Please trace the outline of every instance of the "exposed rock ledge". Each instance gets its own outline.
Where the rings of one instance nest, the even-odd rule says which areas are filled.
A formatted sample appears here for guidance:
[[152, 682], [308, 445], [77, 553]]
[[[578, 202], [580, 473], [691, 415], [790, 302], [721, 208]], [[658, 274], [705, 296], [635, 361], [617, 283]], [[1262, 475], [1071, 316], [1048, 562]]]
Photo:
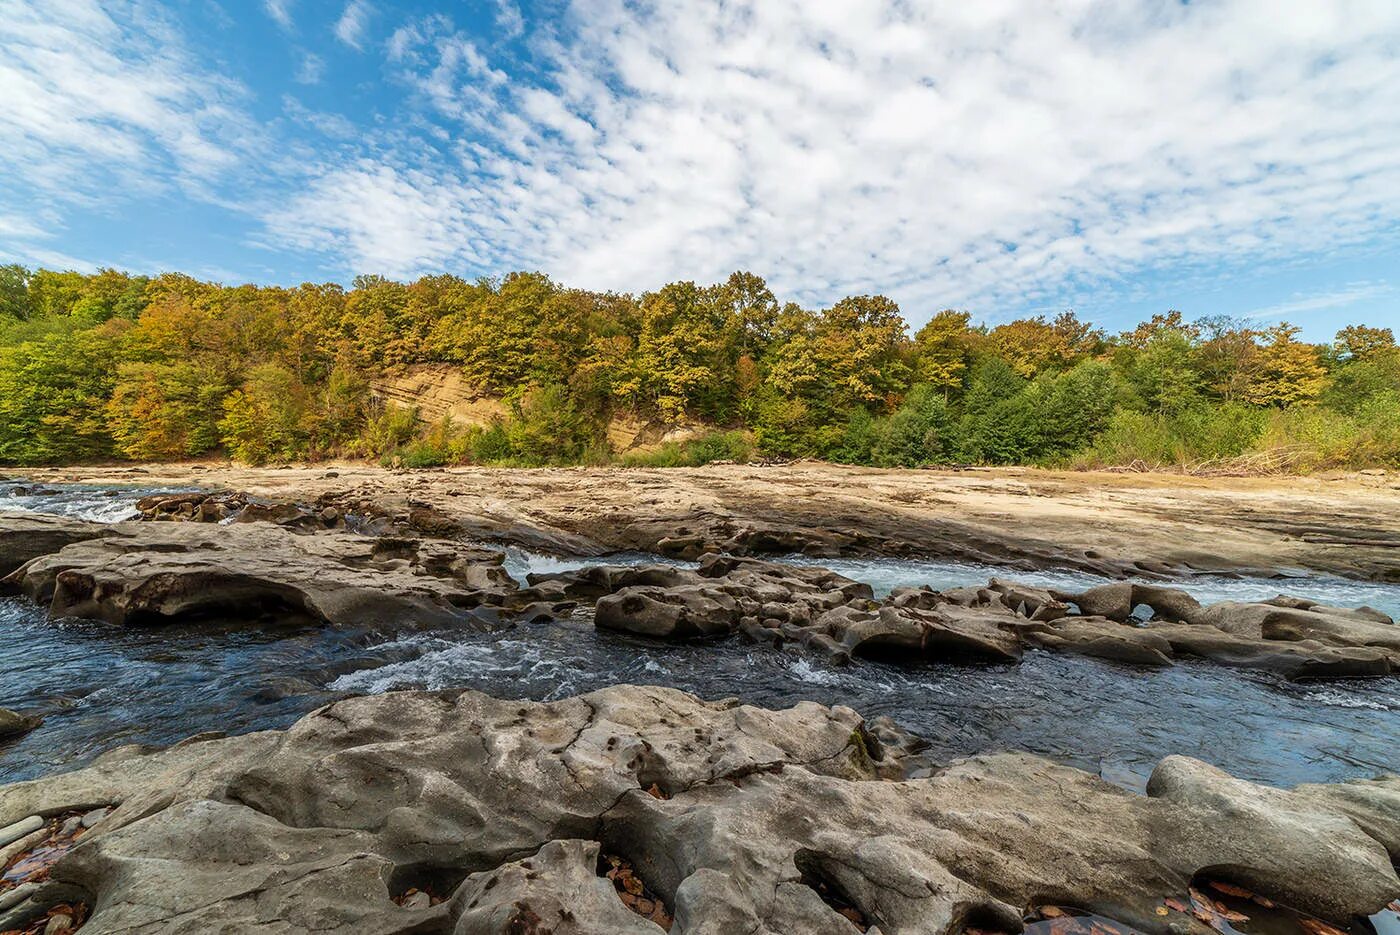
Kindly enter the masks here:
[[[596, 625], [657, 638], [684, 639], [735, 634], [779, 646], [790, 643], [816, 649], [841, 662], [858, 655], [892, 656], [899, 661], [942, 660], [960, 657], [1014, 663], [1029, 646], [1071, 652], [1142, 665], [1169, 665], [1177, 658], [1200, 658], [1235, 667], [1267, 669], [1291, 678], [1382, 676], [1400, 671], [1400, 629], [1389, 616], [1368, 608], [1339, 608], [1282, 596], [1266, 602], [1224, 602], [1204, 607], [1182, 590], [1120, 581], [1080, 593], [1058, 592], [994, 579], [986, 586], [937, 591], [929, 588], [901, 588], [877, 602], [870, 587], [825, 569], [726, 556], [707, 556], [695, 570], [663, 566], [596, 566], [573, 572], [531, 575], [529, 594], [539, 599], [596, 599]], [[1150, 619], [1140, 620], [1132, 615], [1139, 607], [1151, 610]]]
[[0, 925], [40, 915], [48, 905], [82, 899], [94, 910], [84, 933], [267, 932], [645, 935], [662, 929], [628, 910], [597, 870], [599, 849], [625, 859], [674, 917], [673, 933], [852, 933], [860, 929], [828, 903], [838, 897], [876, 933], [957, 933], [968, 927], [1016, 932], [1028, 906], [1079, 906], [1154, 934], [1211, 931], [1172, 905], [1202, 871], [1336, 923], [1377, 911], [1400, 892], [1391, 858], [1400, 854], [1400, 777], [1280, 790], [1240, 781], [1195, 760], [1170, 756], [1155, 769], [1145, 797], [1127, 793], [1086, 773], [1026, 755], [1004, 754], [964, 759], [922, 778], [902, 778], [902, 739], [846, 709], [805, 703], [783, 712], [700, 700], [672, 689], [619, 686], [549, 704], [498, 700], [479, 694], [403, 693], [348, 699], [313, 712], [286, 731], [187, 742], [159, 753], [115, 750], [81, 771], [0, 788], [0, 825], [113, 805]]
[[340, 532], [298, 535], [272, 523], [208, 526], [168, 523], [122, 523], [106, 526], [62, 520], [47, 536], [27, 539], [33, 519], [9, 514], [0, 517], [0, 560], [25, 562], [0, 582], [47, 606], [54, 616], [81, 616], [124, 625], [203, 616], [298, 618], [333, 624], [412, 626], [442, 624], [470, 618], [490, 622], [513, 603], [516, 584], [504, 571], [500, 552], [449, 541], [394, 537], [373, 538]]
[[[768, 644], [801, 644], [842, 662], [861, 655], [892, 656], [900, 661], [974, 659], [1013, 663], [1032, 646], [1142, 665], [1168, 665], [1178, 658], [1201, 658], [1229, 666], [1266, 669], [1291, 678], [1384, 676], [1400, 671], [1400, 627], [1378, 610], [1331, 607], [1296, 598], [1202, 606], [1182, 590], [1121, 581], [1077, 593], [1054, 591], [993, 579], [987, 586], [952, 589], [902, 588], [877, 602], [870, 587], [822, 568], [707, 554], [695, 570], [666, 566], [595, 566], [572, 572], [532, 576], [523, 590], [504, 572], [502, 553], [446, 539], [362, 536], [328, 529], [307, 536], [270, 521], [209, 525], [190, 523], [124, 523], [107, 526], [17, 515], [0, 515], [0, 563], [28, 559], [0, 582], [44, 604], [54, 616], [82, 616], [124, 625], [203, 617], [290, 619], [390, 629], [441, 625], [466, 620], [492, 626], [504, 618], [531, 619], [563, 613], [579, 601], [596, 602], [596, 625], [664, 640], [739, 635]], [[1133, 616], [1149, 608], [1148, 620]]]

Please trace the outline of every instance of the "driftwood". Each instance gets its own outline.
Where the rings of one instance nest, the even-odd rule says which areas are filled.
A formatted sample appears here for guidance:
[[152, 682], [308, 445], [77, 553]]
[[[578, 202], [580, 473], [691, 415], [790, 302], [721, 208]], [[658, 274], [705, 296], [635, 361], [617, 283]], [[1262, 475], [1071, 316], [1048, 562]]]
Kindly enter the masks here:
[[1309, 450], [1303, 446], [1282, 446], [1263, 451], [1228, 457], [1201, 459], [1178, 464], [1150, 463], [1141, 459], [1135, 459], [1127, 464], [1106, 466], [1099, 470], [1112, 473], [1172, 473], [1200, 477], [1244, 477], [1277, 475], [1294, 472]]

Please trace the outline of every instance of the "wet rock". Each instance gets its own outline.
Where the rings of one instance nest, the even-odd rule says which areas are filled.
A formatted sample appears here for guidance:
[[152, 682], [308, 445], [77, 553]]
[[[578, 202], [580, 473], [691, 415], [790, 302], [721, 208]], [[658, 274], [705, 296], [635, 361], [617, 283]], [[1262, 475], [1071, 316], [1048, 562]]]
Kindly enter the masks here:
[[[116, 801], [116, 808], [51, 869], [55, 883], [89, 894], [95, 911], [83, 932], [247, 931], [268, 928], [283, 932], [656, 932], [639, 912], [661, 902], [678, 934], [844, 932], [854, 915], [876, 931], [940, 934], [968, 926], [1016, 929], [1027, 906], [1077, 906], [1156, 935], [1209, 932], [1200, 922], [1165, 905], [1204, 873], [1339, 923], [1376, 911], [1400, 890], [1388, 853], [1400, 851], [1400, 778], [1275, 790], [1238, 780], [1197, 761], [1171, 757], [1158, 766], [1146, 796], [1131, 794], [1084, 772], [1022, 754], [997, 754], [960, 760], [921, 779], [901, 778], [914, 748], [887, 724], [866, 724], [851, 710], [806, 703], [784, 711], [705, 701], [662, 687], [619, 686], [547, 704], [494, 699], [478, 694], [399, 693], [343, 700], [312, 713], [290, 728], [105, 760], [87, 769], [0, 788], [0, 819], [75, 811], [77, 803]], [[598, 865], [599, 845], [628, 864], [627, 883], [641, 892], [629, 909]], [[392, 896], [412, 888], [447, 898], [405, 910]]]
[[0, 740], [28, 732], [40, 726], [44, 719], [39, 716], [29, 715], [4, 708], [0, 708]]
[[736, 626], [741, 615], [738, 602], [730, 595], [718, 589], [695, 586], [666, 588], [629, 587], [598, 600], [595, 607], [595, 622], [598, 627], [625, 631], [646, 636], [674, 639], [727, 635]]
[[829, 632], [850, 654], [909, 660], [970, 658], [999, 662], [1016, 662], [1021, 658], [1022, 643], [1018, 636], [1003, 627], [1004, 618], [970, 609], [947, 605], [925, 610], [907, 606], [884, 606], [872, 611], [843, 607], [822, 615], [812, 624], [816, 632]]
[[1075, 653], [1131, 665], [1166, 666], [1183, 657], [1207, 659], [1228, 666], [1265, 669], [1292, 678], [1383, 676], [1400, 669], [1400, 627], [1376, 610], [1334, 608], [1303, 599], [1281, 597], [1265, 602], [1223, 602], [1205, 607], [1182, 590], [1131, 582], [1116, 582], [1075, 594], [994, 578], [985, 585], [937, 591], [930, 588], [896, 588], [882, 601], [875, 601], [869, 587], [819, 567], [790, 565], [742, 557], [706, 554], [695, 570], [666, 566], [594, 566], [563, 573], [532, 575], [520, 598], [595, 600], [597, 626], [665, 640], [732, 635], [780, 648], [795, 644], [842, 663], [856, 656], [879, 656], [897, 661], [956, 660], [1016, 662], [1028, 647]]
[[490, 622], [516, 587], [502, 567], [502, 553], [456, 543], [399, 538], [377, 539], [334, 532], [299, 536], [272, 523], [252, 523], [209, 529], [196, 524], [117, 523], [105, 538], [76, 543], [32, 560], [4, 580], [49, 608], [52, 615], [89, 617], [119, 624], [140, 624], [195, 617], [302, 619], [333, 624], [362, 623], [389, 627], [439, 624], [472, 617]]

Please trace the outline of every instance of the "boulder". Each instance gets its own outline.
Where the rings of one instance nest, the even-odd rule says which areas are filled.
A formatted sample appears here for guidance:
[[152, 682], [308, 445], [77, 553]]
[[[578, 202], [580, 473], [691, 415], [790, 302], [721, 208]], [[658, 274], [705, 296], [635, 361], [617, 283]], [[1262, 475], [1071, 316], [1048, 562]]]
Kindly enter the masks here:
[[0, 708], [0, 740], [13, 736], [29, 732], [42, 724], [43, 718], [38, 716], [28, 715], [5, 708]]
[[735, 599], [719, 589], [689, 585], [669, 588], [641, 587], [627, 587], [614, 594], [600, 598], [595, 605], [595, 625], [601, 628], [624, 631], [657, 638], [678, 639], [727, 635], [737, 626], [742, 615]]
[[1170, 907], [1202, 872], [1339, 923], [1375, 912], [1400, 891], [1389, 854], [1400, 852], [1400, 778], [1275, 790], [1237, 779], [1196, 761], [1170, 757], [1154, 773], [1147, 795], [1131, 794], [1085, 772], [1017, 753], [962, 759], [924, 778], [903, 778], [905, 745], [886, 724], [869, 727], [850, 709], [805, 703], [782, 711], [698, 699], [663, 687], [617, 686], [548, 704], [495, 699], [476, 693], [396, 693], [337, 701], [283, 731], [191, 742], [158, 752], [112, 755], [81, 771], [0, 787], [0, 825], [32, 815], [78, 815], [100, 804], [113, 809], [50, 869], [51, 881], [28, 896], [35, 908], [76, 891], [93, 910], [86, 933], [234, 931], [381, 933], [659, 932], [613, 894], [599, 852], [627, 862], [636, 887], [661, 901], [676, 934], [850, 932], [853, 915], [872, 932], [944, 934], [969, 926], [1015, 931], [1029, 906], [1050, 904], [1083, 908], [1155, 935], [1205, 935], [1210, 929]]

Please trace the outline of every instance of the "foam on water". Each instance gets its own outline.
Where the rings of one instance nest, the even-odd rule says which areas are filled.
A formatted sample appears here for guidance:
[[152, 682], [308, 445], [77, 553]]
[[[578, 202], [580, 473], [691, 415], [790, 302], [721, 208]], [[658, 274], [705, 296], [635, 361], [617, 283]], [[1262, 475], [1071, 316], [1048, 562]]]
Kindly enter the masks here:
[[98, 486], [94, 485], [64, 484], [49, 485], [20, 480], [0, 479], [0, 511], [13, 511], [61, 515], [94, 522], [113, 523], [133, 519], [140, 515], [136, 507], [137, 501], [148, 494], [187, 492], [195, 488], [144, 487], [125, 485]]

